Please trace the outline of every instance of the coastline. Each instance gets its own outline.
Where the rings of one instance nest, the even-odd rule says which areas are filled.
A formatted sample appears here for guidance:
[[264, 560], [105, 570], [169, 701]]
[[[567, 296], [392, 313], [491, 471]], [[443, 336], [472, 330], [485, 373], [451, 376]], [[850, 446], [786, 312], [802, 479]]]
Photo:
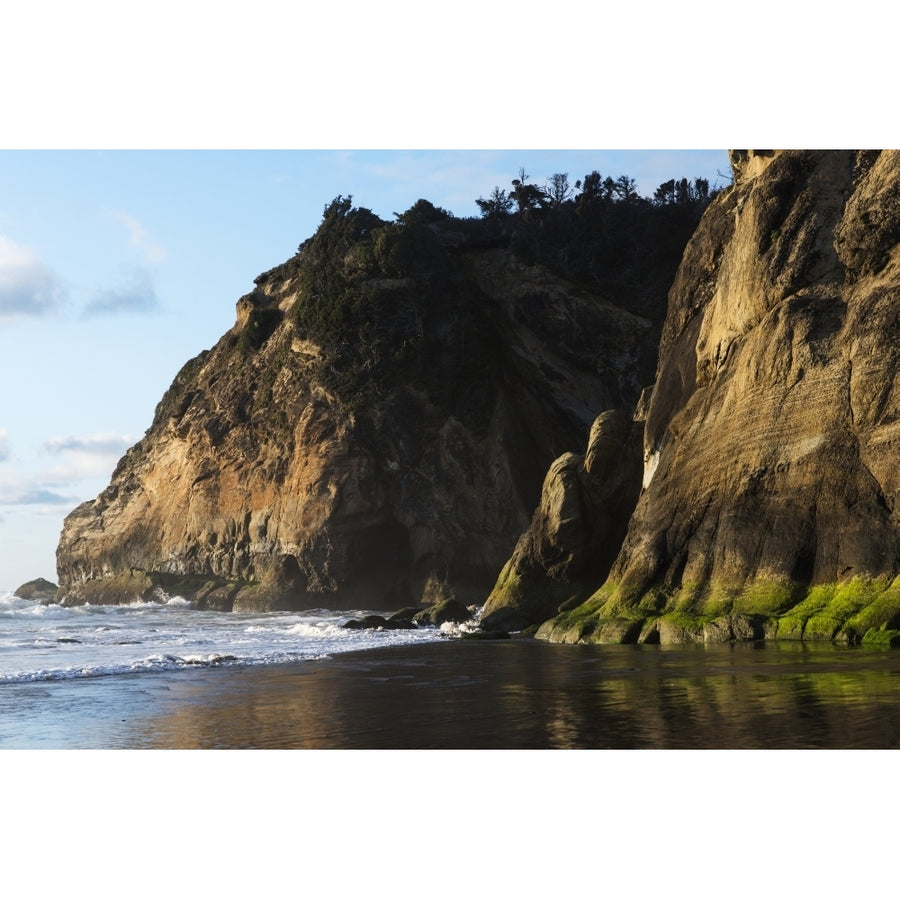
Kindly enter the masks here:
[[0, 713], [6, 707], [11, 725], [0, 724], [0, 747], [27, 749], [195, 749], [442, 750], [867, 748], [890, 749], [900, 745], [900, 652], [889, 650], [794, 644], [669, 647], [636, 645], [558, 645], [523, 637], [505, 641], [455, 640], [345, 652], [325, 659], [281, 665], [233, 666], [32, 683], [0, 692]]

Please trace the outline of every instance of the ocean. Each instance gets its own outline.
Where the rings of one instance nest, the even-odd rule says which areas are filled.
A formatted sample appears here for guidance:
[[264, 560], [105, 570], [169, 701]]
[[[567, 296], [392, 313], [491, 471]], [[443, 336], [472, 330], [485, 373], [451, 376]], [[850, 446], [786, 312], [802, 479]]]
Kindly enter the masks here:
[[[449, 640], [460, 634], [460, 627], [451, 624], [402, 630], [357, 630], [341, 627], [350, 619], [368, 615], [367, 609], [340, 613], [321, 608], [301, 612], [231, 613], [195, 610], [185, 598], [161, 596], [159, 602], [143, 602], [119, 606], [61, 606], [17, 598], [9, 590], [0, 592], [0, 748], [103, 748], [108, 740], [96, 726], [105, 715], [115, 716], [120, 697], [165, 675], [164, 684], [177, 683], [178, 676], [205, 670], [239, 670], [323, 660], [348, 652]], [[71, 706], [86, 696], [99, 697], [80, 718]]]
[[106, 676], [215, 667], [294, 663], [325, 658], [344, 652], [440, 640], [459, 634], [459, 627], [451, 625], [401, 630], [355, 630], [342, 627], [348, 620], [370, 614], [365, 610], [338, 613], [321, 608], [301, 612], [233, 613], [195, 610], [185, 598], [161, 596], [160, 601], [118, 606], [74, 606], [46, 605], [16, 597], [9, 591], [0, 592], [0, 685], [57, 681]]
[[459, 626], [423, 627], [411, 630], [351, 630], [342, 624], [367, 612], [312, 611], [247, 614], [195, 610], [180, 596], [126, 606], [46, 606], [4, 593], [0, 597], [0, 749], [215, 749], [498, 750], [605, 749], [895, 749], [900, 747], [900, 649], [792, 641], [713, 645], [556, 645], [520, 636], [500, 641], [466, 640]]

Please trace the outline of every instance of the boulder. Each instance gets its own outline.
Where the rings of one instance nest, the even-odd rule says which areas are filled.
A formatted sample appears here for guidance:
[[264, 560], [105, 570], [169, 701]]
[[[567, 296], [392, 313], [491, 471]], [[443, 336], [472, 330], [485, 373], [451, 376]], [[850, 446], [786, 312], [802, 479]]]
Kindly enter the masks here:
[[398, 610], [387, 617], [387, 623], [386, 627], [393, 629], [411, 629], [417, 627], [414, 620], [415, 616], [421, 611], [416, 607], [407, 607], [402, 609]]
[[417, 625], [431, 625], [438, 626], [448, 623], [459, 624], [473, 620], [473, 614], [464, 604], [455, 599], [448, 599], [437, 603], [420, 611], [415, 615], [414, 620]]
[[57, 585], [43, 578], [37, 578], [21, 585], [15, 590], [14, 595], [22, 599], [33, 600], [39, 601], [43, 603], [52, 603], [56, 601], [58, 589]]
[[343, 628], [353, 630], [384, 629], [388, 627], [388, 623], [386, 619], [379, 615], [368, 615], [359, 620], [355, 619], [351, 619], [342, 625]]

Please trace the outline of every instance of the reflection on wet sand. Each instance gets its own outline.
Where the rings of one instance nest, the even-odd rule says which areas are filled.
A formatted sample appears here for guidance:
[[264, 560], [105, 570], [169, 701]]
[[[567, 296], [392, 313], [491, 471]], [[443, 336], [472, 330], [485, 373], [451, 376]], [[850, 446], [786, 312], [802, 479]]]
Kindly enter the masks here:
[[549, 735], [548, 745], [574, 747], [661, 748], [896, 747], [900, 741], [900, 715], [898, 711], [898, 661], [894, 655], [828, 647], [799, 657], [795, 647], [687, 648], [641, 656], [639, 669], [579, 682], [553, 694], [556, 708], [550, 721], [561, 727]]
[[124, 739], [126, 746], [185, 748], [362, 748], [366, 749], [679, 748], [897, 747], [900, 743], [900, 657], [896, 651], [792, 644], [665, 648], [647, 646], [570, 647], [523, 640], [498, 643], [452, 642], [355, 654], [297, 667], [208, 672], [171, 679]]

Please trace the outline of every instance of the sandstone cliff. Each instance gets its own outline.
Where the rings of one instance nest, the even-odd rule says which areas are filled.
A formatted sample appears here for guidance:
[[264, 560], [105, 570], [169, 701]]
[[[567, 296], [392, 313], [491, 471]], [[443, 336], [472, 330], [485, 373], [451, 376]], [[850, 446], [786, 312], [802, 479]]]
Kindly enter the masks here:
[[644, 483], [619, 554], [605, 582], [585, 603], [574, 601], [538, 631], [540, 636], [559, 641], [708, 641], [767, 637], [895, 642], [900, 634], [900, 523], [898, 519], [900, 426], [900, 155], [897, 151], [745, 151], [733, 153], [735, 183], [712, 203], [688, 246], [670, 294], [656, 380], [644, 417]]
[[294, 258], [256, 279], [256, 289], [238, 301], [236, 326], [213, 347], [186, 364], [161, 402], [146, 435], [120, 462], [106, 491], [67, 517], [56, 556], [63, 602], [124, 602], [162, 590], [192, 597], [196, 605], [227, 609], [304, 608], [395, 608], [451, 596], [468, 603], [483, 601], [538, 502], [543, 474], [555, 457], [584, 445], [598, 409], [631, 409], [653, 372], [665, 291], [632, 292], [629, 302], [612, 302], [604, 292], [579, 285], [510, 249], [510, 241], [463, 224], [420, 200], [415, 215], [389, 225], [339, 197], [327, 210], [321, 229]]

